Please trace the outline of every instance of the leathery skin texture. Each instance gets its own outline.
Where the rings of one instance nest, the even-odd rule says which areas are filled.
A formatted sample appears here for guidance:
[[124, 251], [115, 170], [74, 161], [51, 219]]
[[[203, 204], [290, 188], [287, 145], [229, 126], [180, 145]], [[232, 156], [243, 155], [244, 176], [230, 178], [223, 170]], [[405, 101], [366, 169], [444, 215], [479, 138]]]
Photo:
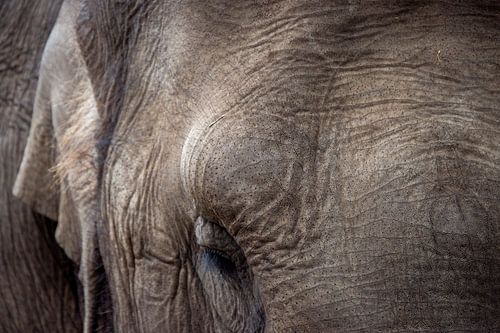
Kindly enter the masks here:
[[[403, 2], [360, 6], [334, 3], [279, 2], [255, 7], [243, 2], [235, 4], [197, 4], [148, 7], [165, 26], [161, 29], [146, 18], [128, 57], [130, 85], [115, 130], [116, 144], [111, 144], [104, 171], [105, 215], [111, 253], [109, 259], [111, 289], [116, 290], [116, 323], [132, 331], [136, 327], [167, 327], [183, 331], [224, 331], [243, 322], [230, 312], [254, 295], [229, 294], [223, 273], [217, 285], [196, 258], [202, 250], [193, 240], [193, 224], [198, 215], [223, 227], [241, 247], [253, 275], [245, 290], [253, 290], [256, 285], [265, 316], [265, 330], [278, 332], [493, 331], [499, 328], [499, 219], [499, 140], [498, 50], [497, 7]], [[152, 56], [145, 65], [144, 55]]]
[[251, 1], [218, 1], [84, 2], [76, 24], [76, 35], [92, 86], [101, 129], [95, 141], [99, 152], [96, 165], [99, 217], [95, 230], [111, 297], [112, 322], [108, 330], [127, 332], [490, 332], [500, 331], [500, 62], [500, 5], [492, 1]]

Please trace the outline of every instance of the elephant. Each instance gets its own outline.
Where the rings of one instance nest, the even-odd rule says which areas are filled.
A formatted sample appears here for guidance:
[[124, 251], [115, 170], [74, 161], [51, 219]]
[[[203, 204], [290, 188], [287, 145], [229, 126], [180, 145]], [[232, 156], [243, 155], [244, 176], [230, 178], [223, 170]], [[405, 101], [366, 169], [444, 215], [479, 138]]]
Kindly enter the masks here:
[[24, 204], [57, 223], [54, 238], [77, 268], [83, 332], [495, 332], [500, 330], [500, 48], [500, 5], [494, 1], [419, 1], [233, 0], [181, 1], [65, 0], [44, 48], [28, 140], [13, 191]]

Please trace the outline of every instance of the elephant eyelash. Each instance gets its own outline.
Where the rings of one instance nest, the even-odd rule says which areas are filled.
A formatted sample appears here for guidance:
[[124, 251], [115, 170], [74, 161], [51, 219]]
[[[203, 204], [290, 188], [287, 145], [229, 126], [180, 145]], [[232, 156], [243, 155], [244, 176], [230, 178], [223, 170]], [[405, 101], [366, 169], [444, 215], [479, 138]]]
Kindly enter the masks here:
[[219, 250], [214, 249], [206, 247], [202, 247], [202, 251], [201, 256], [205, 261], [210, 267], [214, 267], [221, 273], [227, 276], [231, 277], [236, 278], [237, 270], [237, 266], [233, 260], [226, 254]]
[[231, 261], [231, 257], [227, 254], [223, 252], [223, 251], [208, 247], [204, 246], [199, 246], [205, 251], [211, 254], [213, 254], [221, 257]]

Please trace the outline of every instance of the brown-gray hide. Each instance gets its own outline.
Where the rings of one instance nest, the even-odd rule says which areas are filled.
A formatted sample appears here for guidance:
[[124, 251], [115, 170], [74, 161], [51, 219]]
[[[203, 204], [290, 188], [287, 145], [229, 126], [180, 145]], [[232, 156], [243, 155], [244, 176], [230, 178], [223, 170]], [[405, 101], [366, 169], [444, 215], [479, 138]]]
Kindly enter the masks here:
[[[79, 266], [84, 300], [84, 324], [86, 332], [98, 329], [127, 332], [494, 332], [500, 330], [500, 6], [498, 1], [182, 1], [95, 1], [65, 2], [45, 50], [33, 122], [50, 131], [57, 146], [47, 151], [36, 127], [32, 130], [16, 186], [16, 194], [58, 221], [57, 241]], [[60, 188], [58, 212], [45, 210], [54, 203], [39, 190], [48, 169], [56, 169]], [[44, 160], [50, 154], [57, 155], [54, 164]]]
[[[52, 0], [27, 1], [23, 0], [7, 0], [0, 2], [0, 332], [10, 333], [21, 332], [81, 332], [81, 326], [77, 282], [74, 266], [64, 254], [54, 238], [56, 222], [34, 212], [29, 206], [22, 203], [12, 195], [12, 189], [21, 161], [29, 132], [40, 62], [44, 45], [58, 14], [62, 1]], [[40, 193], [49, 197], [50, 193]]]

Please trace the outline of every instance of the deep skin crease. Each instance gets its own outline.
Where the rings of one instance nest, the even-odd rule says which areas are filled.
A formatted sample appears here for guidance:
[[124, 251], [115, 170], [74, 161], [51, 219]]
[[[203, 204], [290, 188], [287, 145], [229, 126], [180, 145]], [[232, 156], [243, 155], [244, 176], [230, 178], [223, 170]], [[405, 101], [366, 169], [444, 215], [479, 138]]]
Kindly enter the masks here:
[[376, 1], [364, 4], [353, 1], [238, 1], [99, 3], [85, 2], [76, 24], [78, 41], [92, 84], [101, 126], [95, 145], [99, 150], [96, 167], [99, 208], [96, 232], [111, 294], [114, 330], [121, 332], [493, 332], [500, 329], [500, 91], [499, 5], [494, 2], [468, 2]]

